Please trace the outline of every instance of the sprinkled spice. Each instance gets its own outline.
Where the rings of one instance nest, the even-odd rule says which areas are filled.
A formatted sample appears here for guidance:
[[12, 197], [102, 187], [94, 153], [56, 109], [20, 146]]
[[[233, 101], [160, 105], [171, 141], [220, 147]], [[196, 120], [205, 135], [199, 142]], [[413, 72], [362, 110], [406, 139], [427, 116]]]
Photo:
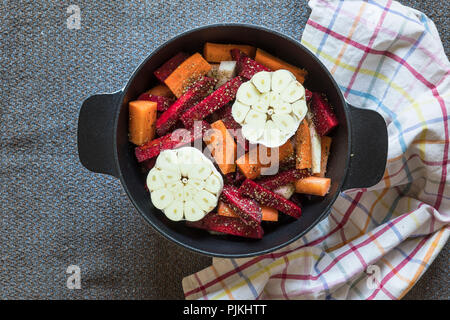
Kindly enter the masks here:
[[230, 80], [216, 90], [205, 98], [200, 102], [193, 107], [188, 110], [182, 115], [180, 119], [183, 123], [186, 128], [190, 128], [196, 120], [202, 120], [228, 103], [235, 98], [237, 90], [242, 83], [242, 78], [238, 76]]
[[201, 127], [200, 131], [197, 127], [197, 123], [190, 129], [189, 134], [183, 137], [183, 141], [178, 140], [174, 140], [172, 133], [168, 133], [168, 134], [159, 138], [153, 140], [142, 146], [135, 148], [135, 154], [138, 162], [142, 162], [146, 160], [150, 159], [159, 155], [161, 151], [169, 149], [173, 149], [179, 147], [183, 145], [190, 144], [196, 140], [201, 139], [206, 131], [212, 127], [205, 121], [201, 121], [199, 124]]
[[240, 195], [238, 190], [236, 187], [229, 185], [225, 185], [221, 195], [220, 200], [226, 203], [246, 224], [251, 225], [255, 227], [261, 224], [262, 214], [261, 207], [254, 200], [243, 197]]
[[173, 129], [180, 116], [186, 111], [207, 96], [214, 87], [216, 80], [211, 78], [204, 77], [198, 81], [184, 94], [173, 104], [163, 113], [158, 118], [156, 122], [156, 131], [159, 136], [163, 136], [172, 129]]
[[295, 218], [299, 218], [301, 214], [301, 208], [290, 201], [281, 196], [276, 194], [270, 190], [265, 188], [256, 182], [249, 179], [246, 179], [243, 183], [239, 189], [239, 193], [257, 201], [259, 204], [273, 208], [278, 210], [282, 212]]
[[310, 175], [308, 170], [290, 169], [279, 173], [275, 175], [266, 177], [256, 181], [260, 185], [269, 190], [274, 190], [278, 188], [286, 185], [299, 179], [304, 178]]
[[155, 77], [160, 81], [163, 82], [180, 64], [186, 60], [189, 56], [188, 54], [183, 52], [180, 52], [166, 62], [154, 72]]
[[260, 225], [252, 226], [245, 223], [242, 219], [233, 217], [222, 216], [215, 213], [211, 213], [207, 215], [201, 220], [194, 222], [187, 222], [186, 224], [191, 227], [194, 227], [211, 231], [217, 232], [249, 238], [261, 239], [264, 233], [263, 229]]
[[238, 49], [231, 49], [231, 53], [233, 60], [236, 60], [236, 67], [238, 75], [246, 79], [250, 80], [255, 73], [262, 71], [271, 71], [270, 69], [257, 62], [249, 57], [244, 53]]
[[325, 135], [338, 125], [338, 120], [331, 107], [328, 101], [320, 93], [313, 92], [310, 106], [314, 116], [313, 120], [317, 133], [322, 136]]
[[162, 112], [166, 111], [170, 106], [174, 103], [175, 99], [162, 96], [158, 96], [147, 93], [144, 93], [139, 96], [137, 100], [143, 100], [152, 101], [157, 103], [157, 111]]

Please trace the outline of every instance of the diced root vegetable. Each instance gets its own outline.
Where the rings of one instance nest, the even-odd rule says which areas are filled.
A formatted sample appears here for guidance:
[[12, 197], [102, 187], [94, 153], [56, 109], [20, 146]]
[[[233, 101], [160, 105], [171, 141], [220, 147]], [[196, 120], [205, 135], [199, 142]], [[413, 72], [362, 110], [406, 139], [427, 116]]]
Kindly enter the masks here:
[[299, 218], [301, 214], [301, 208], [296, 205], [292, 202], [279, 195], [276, 194], [270, 190], [263, 187], [254, 181], [246, 179], [243, 183], [239, 189], [240, 193], [254, 200], [262, 205], [270, 207], [282, 212], [295, 218]]
[[289, 184], [279, 187], [273, 190], [274, 192], [275, 193], [285, 198], [286, 199], [290, 199], [291, 197], [295, 192], [295, 186], [293, 183], [289, 183]]
[[[262, 217], [262, 221], [278, 221], [278, 211], [275, 209], [265, 206], [261, 206]], [[239, 215], [234, 212], [230, 207], [223, 202], [219, 202], [218, 209], [218, 214], [224, 216], [230, 217], [239, 218]]]
[[164, 82], [164, 81], [180, 64], [186, 60], [189, 56], [188, 54], [183, 52], [180, 52], [174, 56], [166, 62], [154, 72], [154, 74], [159, 81]]
[[179, 97], [199, 79], [210, 71], [211, 67], [209, 63], [205, 60], [203, 58], [200, 53], [195, 53], [184, 61], [166, 78], [164, 82], [170, 89], [176, 97]]
[[241, 76], [249, 81], [255, 73], [262, 71], [271, 71], [270, 69], [252, 59], [245, 54], [241, 51], [237, 49], [233, 49], [231, 52], [232, 59], [236, 61], [236, 70], [239, 76]]
[[229, 81], [213, 92], [196, 105], [185, 112], [180, 118], [186, 128], [190, 128], [195, 120], [202, 120], [214, 112], [218, 110], [227, 104], [235, 98], [237, 90], [242, 83], [242, 79], [238, 76]]
[[239, 218], [239, 215], [234, 212], [231, 208], [222, 201], [219, 201], [217, 212], [219, 215], [224, 216], [230, 217]]
[[315, 126], [312, 120], [312, 116], [309, 111], [306, 116], [309, 126], [311, 146], [311, 170], [312, 174], [319, 174], [321, 169], [321, 138], [318, 134], [315, 128]]
[[217, 74], [218, 83], [216, 84], [216, 88], [217, 88], [224, 84], [228, 81], [235, 77], [236, 77], [236, 61], [222, 61], [219, 66]]
[[242, 183], [246, 178], [239, 170], [236, 170], [235, 177], [234, 175], [234, 180], [233, 184], [236, 186], [240, 186]]
[[295, 184], [297, 193], [301, 193], [320, 196], [325, 196], [328, 192], [331, 184], [331, 180], [332, 179], [313, 176], [297, 180]]
[[227, 128], [221, 120], [219, 120], [211, 124], [212, 131], [210, 135], [208, 133], [204, 136], [204, 140], [211, 152], [216, 162], [223, 174], [227, 174], [236, 170], [235, 160], [236, 156], [236, 145], [234, 140]]
[[[268, 148], [262, 145], [258, 145], [256, 150], [251, 150], [247, 153], [235, 161], [240, 171], [244, 174], [246, 178], [250, 179], [254, 179], [261, 175], [261, 173], [268, 173], [267, 171], [273, 166], [278, 166], [294, 154], [294, 150], [291, 142], [288, 140], [285, 144], [279, 147], [275, 148]], [[278, 152], [278, 164], [273, 163], [273, 152]]]
[[219, 73], [218, 75], [219, 67], [221, 65], [217, 64], [211, 64], [211, 68], [209, 72], [208, 72], [206, 76], [209, 77], [213, 78], [217, 80], [219, 79]]
[[253, 225], [245, 224], [243, 220], [238, 218], [223, 216], [215, 213], [211, 213], [206, 215], [203, 219], [195, 222], [187, 222], [186, 225], [192, 227], [198, 228], [210, 231], [219, 232], [227, 234], [249, 238], [260, 239], [263, 237], [264, 231], [260, 225]]
[[129, 141], [138, 146], [142, 145], [153, 139], [155, 132], [155, 125], [157, 113], [157, 104], [156, 102], [141, 100], [129, 102]]
[[227, 174], [224, 175], [224, 183], [230, 185], [236, 186], [237, 187], [245, 180], [245, 176], [238, 170], [234, 171], [236, 172], [231, 172]]
[[226, 115], [222, 120], [226, 127], [230, 129], [235, 129], [233, 130], [240, 129], [241, 127], [241, 125], [237, 122], [236, 122], [232, 116], [233, 115]]
[[321, 168], [320, 172], [317, 176], [321, 177], [325, 177], [326, 172], [327, 168], [328, 158], [329, 157], [332, 140], [332, 138], [327, 136], [322, 136], [321, 139]]
[[322, 136], [328, 134], [332, 129], [338, 125], [338, 120], [331, 107], [327, 100], [319, 93], [313, 92], [311, 101], [310, 106], [311, 110], [313, 114], [313, 120], [318, 134]]
[[146, 92], [146, 93], [141, 94], [138, 98], [138, 100], [143, 100], [156, 102], [157, 104], [157, 111], [162, 112], [166, 111], [175, 100], [176, 99], [166, 97], [164, 96], [157, 96], [150, 94]]
[[159, 136], [162, 136], [174, 128], [181, 115], [200, 101], [205, 97], [213, 90], [216, 80], [208, 77], [204, 77], [198, 81], [184, 94], [169, 107], [165, 112], [161, 114], [156, 123], [156, 131]]
[[[302, 197], [299, 193], [295, 193], [288, 199], [292, 202], [299, 207], [302, 207], [302, 201], [301, 197]], [[295, 190], [295, 183], [294, 185], [294, 192]]]
[[258, 48], [256, 51], [255, 60], [257, 62], [274, 71], [284, 69], [292, 72], [298, 81], [303, 84], [307, 75], [307, 71], [305, 69], [301, 69], [290, 64]]
[[270, 221], [274, 222], [278, 221], [278, 212], [276, 209], [268, 207], [269, 206], [261, 206], [262, 214], [262, 220], [265, 221]]
[[220, 63], [222, 61], [228, 61], [232, 59], [230, 52], [233, 49], [237, 49], [243, 52], [250, 57], [254, 57], [255, 55], [256, 48], [248, 45], [228, 44], [222, 44], [206, 42], [204, 46], [203, 54], [206, 60], [210, 62]]
[[250, 144], [248, 140], [246, 140], [242, 133], [242, 129], [241, 127], [235, 129], [235, 136], [234, 134], [238, 147], [238, 155], [240, 155], [244, 152], [248, 152], [250, 147]]
[[159, 155], [162, 150], [172, 149], [190, 144], [192, 144], [195, 140], [202, 139], [204, 134], [207, 130], [211, 128], [209, 124], [204, 121], [196, 122], [194, 126], [190, 130], [182, 129], [173, 132], [159, 138], [153, 140], [139, 147], [135, 147], [135, 154], [138, 162], [142, 162], [146, 160], [150, 159]]
[[292, 169], [296, 168], [296, 154], [294, 151], [294, 153], [282, 161], [281, 160], [280, 167], [280, 171], [283, 171]]
[[[233, 130], [240, 129], [241, 125], [235, 121], [232, 115], [232, 107], [230, 103], [229, 103], [223, 107], [216, 112], [213, 113], [209, 118], [211, 118], [213, 123], [214, 122], [221, 119], [223, 123], [224, 123], [228, 130], [232, 131]], [[233, 136], [236, 136], [236, 132], [234, 132]], [[213, 115], [214, 115], [214, 117], [210, 117]]]
[[308, 124], [305, 118], [301, 122], [298, 128], [295, 136], [296, 158], [296, 169], [311, 169], [312, 165], [311, 144], [310, 132]]
[[172, 92], [167, 86], [163, 84], [158, 84], [160, 85], [157, 85], [146, 92], [147, 93], [151, 95], [158, 96], [162, 96], [170, 98], [174, 98], [174, 96]]
[[226, 203], [245, 223], [254, 227], [260, 225], [262, 217], [261, 208], [254, 200], [243, 197], [241, 195], [236, 187], [228, 185], [224, 185], [220, 199], [220, 200]]
[[312, 92], [306, 88], [305, 89], [305, 98], [306, 102], [310, 102], [310, 101], [312, 97]]
[[286, 171], [280, 172], [275, 175], [265, 177], [257, 181], [256, 182], [262, 186], [270, 190], [274, 190], [278, 188], [286, 185], [299, 179], [309, 176], [308, 170], [291, 169]]

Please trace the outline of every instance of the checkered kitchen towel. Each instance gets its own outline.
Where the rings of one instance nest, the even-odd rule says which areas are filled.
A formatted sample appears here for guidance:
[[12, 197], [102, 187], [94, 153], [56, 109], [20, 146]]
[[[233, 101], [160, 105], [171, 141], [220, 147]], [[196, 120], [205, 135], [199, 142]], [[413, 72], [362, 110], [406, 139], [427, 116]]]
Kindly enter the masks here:
[[302, 38], [302, 43], [321, 59], [334, 76], [346, 99], [353, 105], [378, 111], [388, 124], [389, 146], [387, 170], [381, 182], [369, 189], [354, 189], [341, 194], [333, 207], [329, 216], [298, 241], [273, 253], [246, 259], [214, 259], [212, 266], [183, 279], [183, 287], [186, 299], [401, 299], [428, 268], [448, 239], [450, 232], [450, 180], [448, 176], [449, 152], [450, 66], [434, 24], [422, 13], [393, 1], [335, 1], [313, 0], [309, 2], [312, 12]]

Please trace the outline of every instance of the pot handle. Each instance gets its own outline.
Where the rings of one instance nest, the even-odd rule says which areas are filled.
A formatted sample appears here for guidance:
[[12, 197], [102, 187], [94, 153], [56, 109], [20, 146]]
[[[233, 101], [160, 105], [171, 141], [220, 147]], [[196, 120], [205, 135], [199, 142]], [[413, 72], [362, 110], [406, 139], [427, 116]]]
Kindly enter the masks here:
[[114, 123], [117, 107], [119, 109], [122, 90], [111, 94], [99, 94], [91, 96], [84, 101], [80, 110], [78, 124], [78, 152], [80, 161], [84, 167], [93, 172], [107, 174], [118, 178], [119, 176], [114, 157]]
[[343, 185], [342, 190], [370, 187], [378, 183], [384, 175], [386, 165], [388, 145], [388, 139], [386, 123], [381, 115], [375, 111], [354, 107], [348, 104], [351, 126], [351, 149], [349, 165], [346, 178]]

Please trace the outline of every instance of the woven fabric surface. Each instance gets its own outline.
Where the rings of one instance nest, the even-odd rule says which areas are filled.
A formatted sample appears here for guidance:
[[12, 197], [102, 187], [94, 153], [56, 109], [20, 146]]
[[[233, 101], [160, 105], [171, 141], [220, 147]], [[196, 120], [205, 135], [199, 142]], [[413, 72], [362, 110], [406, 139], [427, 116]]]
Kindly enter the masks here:
[[[82, 101], [91, 94], [114, 91], [124, 86], [135, 67], [158, 45], [186, 29], [206, 24], [222, 22], [244, 22], [262, 25], [299, 39], [310, 12], [304, 1], [216, 1], [211, 5], [203, 1], [131, 1], [126, 3], [91, 1], [77, 1], [81, 11], [81, 30], [69, 30], [66, 25], [68, 1], [23, 2], [3, 1], [0, 5], [1, 29], [0, 55], [2, 68], [1, 79], [0, 140], [0, 193], [2, 214], [0, 220], [0, 298], [34, 298], [55, 299], [78, 298], [105, 299], [150, 299], [183, 298], [180, 279], [209, 265], [212, 259], [185, 250], [164, 239], [147, 225], [133, 207], [117, 180], [108, 176], [92, 174], [80, 165], [76, 149], [76, 132], [78, 112]], [[448, 285], [442, 286], [448, 279], [448, 254], [444, 251], [439, 264], [425, 275], [431, 277], [429, 282], [416, 284], [417, 294], [411, 298], [448, 298]], [[449, 30], [443, 13], [446, 4], [440, 1], [411, 1], [410, 5], [422, 10], [434, 20], [448, 51]], [[78, 265], [81, 269], [81, 290], [69, 290], [66, 286], [68, 265]]]

